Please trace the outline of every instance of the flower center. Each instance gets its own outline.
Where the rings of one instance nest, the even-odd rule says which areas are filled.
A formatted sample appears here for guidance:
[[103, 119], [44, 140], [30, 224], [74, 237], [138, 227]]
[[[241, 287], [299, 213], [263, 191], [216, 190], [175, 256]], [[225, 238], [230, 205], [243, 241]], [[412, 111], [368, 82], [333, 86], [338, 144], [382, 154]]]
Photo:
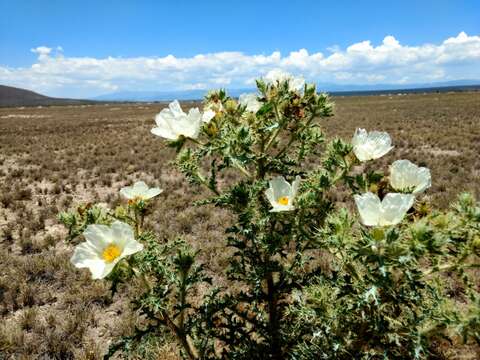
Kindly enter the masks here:
[[285, 206], [289, 204], [289, 198], [286, 196], [284, 196], [279, 198], [278, 197], [277, 202], [278, 204], [283, 205]]
[[141, 196], [136, 196], [135, 198], [131, 199], [128, 200], [128, 204], [131, 205], [133, 205], [145, 199]]
[[121, 255], [121, 250], [118, 246], [114, 245], [109, 245], [103, 250], [102, 255], [103, 260], [107, 263], [111, 263], [112, 262]]

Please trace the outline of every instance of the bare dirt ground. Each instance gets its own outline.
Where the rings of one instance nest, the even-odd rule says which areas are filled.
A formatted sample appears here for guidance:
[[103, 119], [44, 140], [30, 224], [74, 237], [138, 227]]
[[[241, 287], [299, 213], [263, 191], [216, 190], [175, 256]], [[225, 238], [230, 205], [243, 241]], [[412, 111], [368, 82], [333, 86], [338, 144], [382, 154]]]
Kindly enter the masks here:
[[[122, 289], [112, 298], [105, 282], [91, 280], [88, 271], [76, 271], [69, 262], [73, 247], [64, 243], [65, 232], [56, 219], [58, 212], [88, 201], [105, 202], [112, 207], [120, 202], [118, 190], [136, 180], [143, 180], [151, 186], [159, 186], [166, 191], [155, 201], [147, 225], [166, 238], [182, 235], [202, 252], [201, 258], [212, 275], [220, 274], [226, 263], [222, 239], [225, 223], [229, 221], [228, 214], [212, 208], [191, 206], [192, 202], [202, 197], [202, 191], [190, 187], [170, 162], [174, 157], [174, 151], [166, 146], [162, 140], [150, 134], [154, 116], [165, 105], [155, 104], [109, 104], [34, 108], [0, 108], [0, 267], [0, 359], [96, 359], [102, 356], [112, 339], [129, 333], [135, 324], [135, 315], [129, 312], [125, 294], [135, 290], [135, 285]], [[373, 165], [385, 169], [395, 159], [404, 158], [431, 169], [433, 185], [429, 192], [432, 202], [439, 207], [446, 207], [462, 190], [480, 194], [480, 92], [467, 93], [350, 97], [337, 97], [335, 116], [320, 123], [328, 136], [350, 139], [356, 127], [386, 131], [391, 134], [396, 149]], [[177, 359], [168, 340], [148, 345], [148, 354], [138, 351], [137, 358]], [[456, 348], [446, 351], [446, 359], [475, 359], [477, 350]]]

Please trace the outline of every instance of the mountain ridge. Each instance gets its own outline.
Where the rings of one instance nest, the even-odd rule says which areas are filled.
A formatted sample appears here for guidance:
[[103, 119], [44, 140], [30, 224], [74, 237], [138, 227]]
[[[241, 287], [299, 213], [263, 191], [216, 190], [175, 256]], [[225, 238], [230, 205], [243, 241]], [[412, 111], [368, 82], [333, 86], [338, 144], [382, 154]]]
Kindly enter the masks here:
[[[171, 101], [175, 99], [182, 101], [192, 101], [201, 100], [207, 92], [207, 90], [155, 91], [126, 91], [107, 94], [87, 99], [78, 99], [58, 98], [46, 96], [27, 89], [23, 89], [4, 85], [0, 85], [0, 107], [31, 106], [71, 105], [88, 104], [92, 104], [110, 102], [164, 102]], [[357, 96], [391, 94], [408, 93], [438, 92], [457, 91], [480, 91], [480, 80], [458, 80], [454, 81], [420, 84], [414, 84], [403, 87], [391, 84], [367, 85], [357, 85], [317, 84], [317, 90], [327, 92], [333, 96]], [[241, 93], [255, 92], [254, 88], [245, 88], [241, 89], [227, 89], [227, 92], [233, 97], [238, 97]]]
[[27, 89], [3, 85], [0, 85], [0, 107], [32, 106], [41, 106], [64, 105], [86, 104], [90, 103], [94, 103], [96, 101], [90, 100], [59, 98], [49, 97]]
[[[413, 84], [402, 86], [395, 84], [359, 85], [341, 85], [330, 83], [317, 83], [317, 90], [327, 92], [333, 95], [347, 95], [345, 96], [358, 95], [381, 94], [407, 92], [421, 92], [426, 91], [430, 92], [443, 91], [480, 90], [480, 80], [455, 80], [451, 81]], [[202, 100], [208, 90], [202, 89], [196, 89], [194, 90], [154, 91], [124, 91], [111, 93], [98, 96], [91, 98], [92, 100], [103, 101], [170, 101], [175, 99], [184, 101], [189, 100]], [[249, 88], [237, 89], [227, 89], [228, 94], [234, 97], [238, 97], [241, 93], [255, 92], [255, 88]]]

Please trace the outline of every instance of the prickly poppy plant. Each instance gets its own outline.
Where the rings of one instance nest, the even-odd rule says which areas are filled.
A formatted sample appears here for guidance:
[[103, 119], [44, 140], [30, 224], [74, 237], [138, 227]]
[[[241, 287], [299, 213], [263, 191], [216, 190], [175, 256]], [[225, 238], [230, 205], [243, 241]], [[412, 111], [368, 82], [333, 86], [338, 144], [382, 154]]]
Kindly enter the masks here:
[[[113, 211], [94, 205], [61, 215], [60, 219], [68, 228], [71, 242], [81, 235], [87, 240], [77, 245], [71, 262], [77, 267], [88, 267], [96, 281], [111, 281], [113, 291], [119, 283], [139, 280], [144, 291], [131, 301], [143, 323], [132, 335], [113, 343], [106, 357], [117, 354], [128, 357], [129, 350], [153, 337], [176, 338], [180, 357], [192, 359], [423, 359], [436, 357], [440, 341], [480, 343], [480, 301], [476, 269], [480, 263], [480, 206], [471, 195], [463, 194], [447, 213], [438, 211], [422, 197], [431, 182], [429, 171], [405, 160], [395, 161], [387, 175], [377, 171], [363, 171], [365, 162], [373, 162], [394, 149], [389, 134], [358, 129], [349, 143], [338, 139], [327, 141], [321, 123], [333, 115], [333, 106], [327, 95], [317, 93], [315, 86], [293, 76], [276, 71], [257, 81], [258, 93], [242, 95], [238, 102], [221, 90], [208, 93], [202, 112], [196, 108], [185, 113], [176, 101], [158, 115], [151, 133], [177, 150], [176, 166], [193, 186], [205, 186], [211, 195], [193, 206], [209, 204], [229, 210], [236, 221], [225, 230], [224, 245], [232, 252], [225, 273], [230, 285], [222, 287], [213, 285], [192, 250], [180, 239], [162, 240], [143, 225], [150, 202], [162, 196], [160, 189], [150, 189], [144, 182], [121, 190], [129, 202]], [[455, 279], [459, 295], [454, 299], [445, 279]], [[232, 172], [237, 173], [233, 182], [219, 181]], [[337, 201], [339, 191], [346, 195], [347, 201]]]

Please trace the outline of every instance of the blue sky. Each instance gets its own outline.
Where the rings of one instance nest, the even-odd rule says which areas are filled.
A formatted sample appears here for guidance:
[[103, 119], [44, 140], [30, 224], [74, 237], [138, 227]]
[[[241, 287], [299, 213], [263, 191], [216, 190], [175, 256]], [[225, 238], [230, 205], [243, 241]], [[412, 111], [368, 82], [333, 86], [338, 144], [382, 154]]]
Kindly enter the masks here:
[[[415, 79], [427, 81], [479, 77], [476, 39], [480, 34], [480, 1], [427, 0], [407, 1], [234, 1], [212, 1], [72, 0], [0, 0], [0, 82], [24, 86], [55, 95], [81, 96], [135, 88], [149, 90], [156, 86], [147, 78], [158, 79], [167, 71], [158, 64], [149, 64], [147, 59], [164, 59], [169, 55], [185, 61], [172, 65], [168, 60], [169, 72], [176, 68], [177, 77], [157, 84], [160, 91], [173, 86], [177, 88], [199, 88], [215, 84], [234, 87], [246, 86], [254, 75], [237, 69], [241, 65], [255, 66], [260, 75], [273, 67], [280, 67], [295, 73], [306, 73], [315, 81], [360, 83], [377, 82], [411, 82]], [[289, 54], [305, 49], [309, 55], [322, 54], [324, 60], [334, 53], [345, 54], [350, 46], [368, 41], [375, 50], [389, 35], [404, 48], [415, 49], [431, 45], [440, 47], [448, 38], [457, 38], [462, 32], [466, 35], [461, 42], [467, 43], [470, 56], [461, 62], [449, 60], [448, 65], [432, 66], [429, 71], [424, 67], [420, 70], [437, 74], [420, 78], [414, 73], [402, 76], [400, 67], [394, 74], [386, 72], [385, 67], [390, 66], [384, 60], [379, 69], [369, 67], [370, 78], [366, 77], [365, 63], [353, 66], [358, 60], [347, 59], [349, 66], [340, 69], [332, 65], [312, 70], [311, 66], [287, 61]], [[213, 59], [225, 73], [215, 72], [215, 82], [192, 74], [194, 69], [181, 73], [181, 66], [199, 54], [217, 54], [240, 53], [246, 58], [236, 58], [240, 62], [225, 68], [222, 57]], [[281, 53], [281, 58], [268, 59], [252, 65], [249, 61], [256, 56], [270, 56], [277, 52]], [[107, 76], [94, 76], [94, 62], [103, 70], [111, 73]], [[134, 77], [127, 79], [129, 70], [119, 76], [120, 66], [129, 69], [132, 65]], [[196, 63], [195, 70], [211, 73], [204, 63]], [[75, 67], [77, 72], [65, 77], [65, 66]], [[446, 56], [454, 57], [453, 50], [446, 54], [431, 52], [430, 57]], [[325, 76], [326, 71], [337, 72], [337, 76]], [[365, 47], [356, 50], [372, 53], [370, 48]], [[355, 74], [363, 69], [363, 77]], [[318, 55], [308, 61], [319, 60]], [[44, 70], [35, 69], [35, 64]], [[118, 61], [108, 61], [109, 57]], [[420, 56], [423, 65], [426, 61]], [[227, 63], [233, 61], [229, 56]]]

